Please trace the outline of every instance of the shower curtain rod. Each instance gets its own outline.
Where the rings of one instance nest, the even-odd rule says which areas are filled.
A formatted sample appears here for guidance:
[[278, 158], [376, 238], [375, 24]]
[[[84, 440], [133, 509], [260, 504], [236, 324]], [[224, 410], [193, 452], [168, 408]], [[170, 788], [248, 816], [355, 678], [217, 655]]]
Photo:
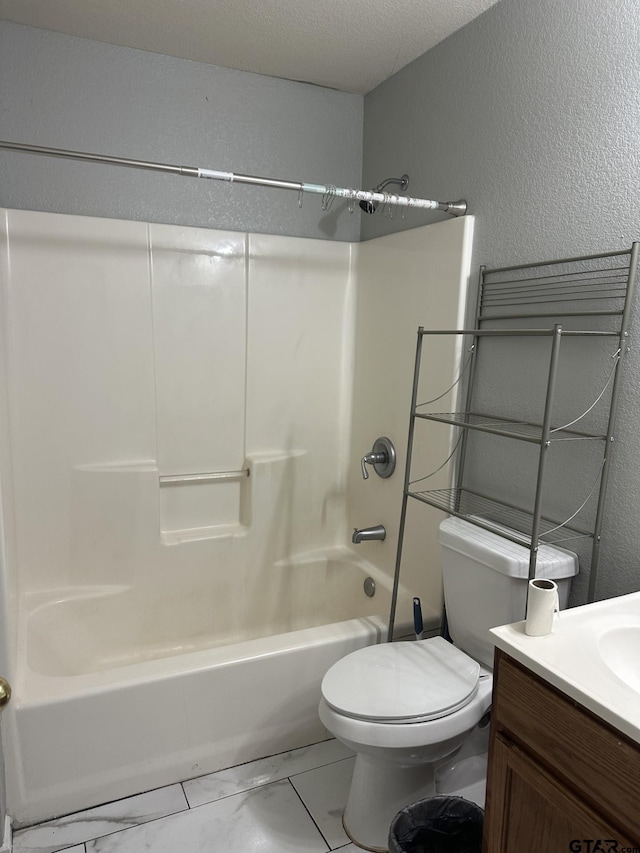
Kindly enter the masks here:
[[182, 176], [200, 178], [272, 188], [292, 190], [301, 193], [311, 193], [323, 195], [329, 208], [334, 197], [347, 199], [354, 202], [372, 202], [400, 206], [410, 208], [440, 210], [455, 216], [465, 215], [467, 211], [467, 201], [444, 202], [403, 196], [394, 194], [302, 182], [279, 180], [197, 167], [173, 165], [69, 150], [4, 141], [0, 141], [0, 149], [11, 150], [33, 154], [114, 165], [132, 168], [177, 174]]

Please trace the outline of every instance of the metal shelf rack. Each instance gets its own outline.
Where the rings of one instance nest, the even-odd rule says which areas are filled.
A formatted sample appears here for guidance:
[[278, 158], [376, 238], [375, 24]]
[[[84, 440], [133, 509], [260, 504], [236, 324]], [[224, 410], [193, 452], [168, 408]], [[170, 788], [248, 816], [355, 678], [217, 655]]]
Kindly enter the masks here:
[[[560, 544], [579, 537], [592, 537], [588, 601], [595, 598], [603, 518], [619, 393], [620, 372], [628, 349], [629, 317], [636, 276], [640, 243], [634, 243], [631, 249], [501, 268], [481, 267], [474, 328], [454, 330], [432, 330], [418, 329], [402, 504], [389, 627], [389, 640], [393, 635], [408, 499], [414, 499], [501, 535], [530, 549], [529, 578], [535, 578], [539, 543]], [[486, 338], [510, 337], [520, 338], [547, 337], [550, 342], [545, 398], [540, 420], [514, 419], [495, 412], [476, 411], [475, 400], [478, 375], [478, 353]], [[465, 485], [469, 433], [476, 431], [538, 446], [538, 457], [533, 507], [526, 508], [480, 492]], [[550, 518], [543, 510], [545, 468], [549, 448], [557, 442], [601, 442], [603, 458], [592, 496], [598, 498], [593, 525], [588, 529], [571, 523], [581, 508], [567, 519]], [[554, 406], [562, 341], [581, 338], [610, 338], [614, 342], [613, 367], [603, 390], [587, 410], [568, 424], [554, 425]], [[466, 396], [462, 411], [449, 413], [423, 411], [425, 404], [417, 402], [424, 338], [435, 335], [462, 335], [470, 341], [470, 357]], [[457, 450], [455, 488], [423, 490], [415, 486], [426, 478], [411, 481], [415, 428], [422, 420], [454, 426], [461, 432]], [[600, 403], [605, 406], [606, 430], [586, 431], [575, 426]], [[542, 320], [543, 328], [528, 328], [528, 324]], [[601, 401], [608, 386], [610, 390], [607, 402]]]

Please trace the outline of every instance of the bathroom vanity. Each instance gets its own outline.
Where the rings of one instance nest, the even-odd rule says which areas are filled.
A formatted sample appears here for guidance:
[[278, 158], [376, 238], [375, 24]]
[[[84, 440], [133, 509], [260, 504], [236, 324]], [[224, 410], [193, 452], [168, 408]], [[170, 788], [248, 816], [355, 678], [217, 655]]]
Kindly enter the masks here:
[[551, 636], [528, 638], [521, 623], [492, 630], [496, 651], [483, 853], [589, 853], [640, 849], [640, 593], [569, 610], [561, 615]]

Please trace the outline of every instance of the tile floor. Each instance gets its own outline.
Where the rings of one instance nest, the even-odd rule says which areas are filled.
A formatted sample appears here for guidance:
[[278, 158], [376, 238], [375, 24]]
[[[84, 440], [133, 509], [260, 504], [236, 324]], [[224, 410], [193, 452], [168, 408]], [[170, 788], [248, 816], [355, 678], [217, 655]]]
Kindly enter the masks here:
[[[336, 739], [323, 742], [238, 766], [107, 804], [14, 832], [13, 853], [131, 853], [300, 853], [325, 853], [336, 850], [342, 853], [361, 853], [361, 849], [350, 842], [341, 825], [354, 764], [354, 754]], [[438, 793], [461, 795], [484, 806], [488, 729], [476, 729], [456, 756], [440, 766], [436, 774]]]
[[325, 853], [329, 850], [338, 850], [342, 853], [362, 853], [345, 835], [341, 821], [354, 763], [353, 753], [335, 739], [172, 785], [14, 832], [14, 853], [53, 853], [62, 849], [69, 853], [222, 853]]

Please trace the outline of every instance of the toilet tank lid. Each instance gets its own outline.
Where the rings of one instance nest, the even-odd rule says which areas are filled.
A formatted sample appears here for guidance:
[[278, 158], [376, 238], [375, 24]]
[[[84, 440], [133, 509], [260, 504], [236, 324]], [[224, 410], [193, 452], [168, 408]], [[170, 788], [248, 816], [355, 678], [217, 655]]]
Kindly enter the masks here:
[[[438, 540], [443, 546], [468, 557], [498, 572], [516, 578], [528, 578], [529, 562], [529, 549], [501, 536], [462, 519], [450, 516], [439, 525]], [[556, 546], [540, 544], [536, 564], [536, 576], [557, 579], [570, 577], [578, 573], [578, 556], [570, 551]], [[508, 532], [507, 527], [495, 526]]]

